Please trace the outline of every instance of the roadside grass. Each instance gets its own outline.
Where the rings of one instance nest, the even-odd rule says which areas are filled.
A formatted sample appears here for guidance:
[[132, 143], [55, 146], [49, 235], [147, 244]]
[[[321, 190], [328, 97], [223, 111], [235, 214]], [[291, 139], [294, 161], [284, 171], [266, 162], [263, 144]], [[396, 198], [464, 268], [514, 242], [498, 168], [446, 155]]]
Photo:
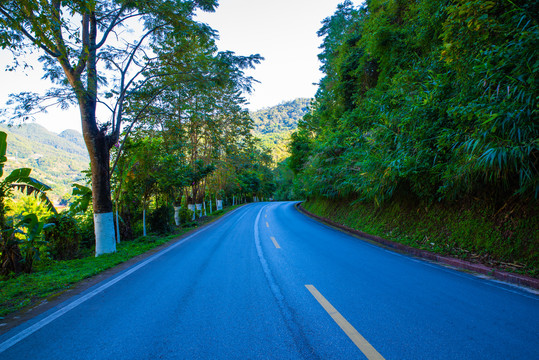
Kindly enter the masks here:
[[68, 289], [78, 282], [93, 276], [166, 243], [171, 241], [203, 224], [213, 221], [239, 206], [235, 206], [221, 210], [201, 219], [196, 223], [190, 223], [191, 227], [179, 228], [172, 234], [160, 236], [152, 235], [138, 238], [132, 241], [121, 242], [117, 247], [116, 253], [102, 255], [94, 258], [93, 253], [85, 257], [78, 259], [60, 261], [46, 260], [37, 263], [32, 273], [4, 279], [0, 279], [0, 318], [8, 314], [60, 293]]
[[475, 202], [447, 204], [422, 204], [398, 199], [380, 207], [351, 200], [332, 201], [325, 199], [311, 199], [301, 204], [310, 212], [363, 232], [414, 247], [487, 265], [507, 271], [539, 277], [539, 207], [535, 204], [518, 204], [500, 211], [487, 202]]

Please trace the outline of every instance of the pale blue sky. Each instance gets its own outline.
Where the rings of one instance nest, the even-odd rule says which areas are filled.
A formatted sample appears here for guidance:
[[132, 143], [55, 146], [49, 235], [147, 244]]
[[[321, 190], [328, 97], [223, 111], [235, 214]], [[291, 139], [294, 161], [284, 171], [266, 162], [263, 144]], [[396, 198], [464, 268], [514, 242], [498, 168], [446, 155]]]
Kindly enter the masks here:
[[[251, 110], [274, 105], [284, 101], [302, 97], [313, 97], [316, 91], [315, 83], [319, 81], [322, 75], [319, 71], [320, 64], [317, 57], [321, 40], [315, 33], [321, 28], [321, 21], [334, 13], [337, 7], [344, 0], [221, 0], [218, 10], [214, 13], [200, 15], [201, 20], [220, 32], [219, 48], [234, 51], [242, 56], [258, 52], [267, 59], [250, 74], [262, 83], [255, 85], [255, 92], [249, 98]], [[356, 0], [355, 5], [362, 1]]]
[[[319, 70], [320, 64], [317, 58], [321, 41], [316, 34], [324, 18], [332, 15], [341, 0], [220, 0], [220, 5], [216, 12], [199, 14], [198, 19], [208, 24], [219, 32], [220, 38], [218, 43], [220, 50], [231, 50], [240, 55], [260, 53], [266, 60], [249, 74], [261, 82], [255, 85], [255, 92], [248, 97], [250, 110], [255, 110], [300, 97], [313, 97], [316, 91], [315, 83], [319, 81], [322, 75]], [[9, 93], [32, 90], [37, 92], [48, 87], [49, 83], [41, 79], [41, 66], [36, 60], [33, 71], [12, 73], [2, 72], [2, 79], [0, 87], [0, 102], [3, 106]], [[46, 114], [36, 117], [36, 121], [55, 133], [68, 128], [80, 130], [80, 119], [78, 109], [74, 107], [64, 111], [52, 109]], [[10, 56], [2, 50], [0, 54], [0, 69], [4, 68]], [[103, 114], [103, 119], [107, 118], [109, 114]], [[362, 1], [354, 0], [356, 5]]]

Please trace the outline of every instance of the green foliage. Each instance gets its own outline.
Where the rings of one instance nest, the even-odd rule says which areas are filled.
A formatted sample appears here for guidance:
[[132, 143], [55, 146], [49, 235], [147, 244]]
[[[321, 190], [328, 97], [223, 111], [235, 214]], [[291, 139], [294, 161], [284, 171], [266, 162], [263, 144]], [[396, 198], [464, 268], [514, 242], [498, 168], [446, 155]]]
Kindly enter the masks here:
[[291, 134], [296, 130], [298, 122], [309, 110], [310, 99], [299, 98], [292, 101], [284, 102], [275, 106], [252, 112], [250, 112], [250, 116], [253, 120], [253, 133], [260, 141], [261, 146], [267, 149], [271, 152], [274, 167], [279, 163], [285, 160], [289, 155], [289, 145]]
[[73, 130], [66, 130], [59, 134], [51, 133], [38, 124], [29, 123], [18, 126], [8, 127], [0, 124], [0, 129], [8, 134], [9, 142], [6, 153], [9, 161], [5, 168], [12, 169], [19, 167], [30, 167], [37, 177], [51, 186], [49, 197], [56, 199], [70, 192], [71, 183], [81, 180], [81, 171], [88, 168], [89, 160], [86, 148], [81, 134]]
[[[184, 227], [190, 227], [192, 226], [193, 212], [187, 208], [186, 204], [184, 204], [181, 208], [179, 212], [180, 220], [181, 225]], [[214, 212], [213, 215], [217, 215], [217, 212]]]
[[[308, 210], [316, 214], [361, 231], [410, 246], [489, 265], [507, 270], [539, 276], [539, 244], [536, 240], [539, 235], [539, 230], [536, 225], [539, 220], [539, 208], [536, 202], [523, 203], [513, 202], [508, 205], [505, 212], [501, 212], [497, 209], [494, 201], [459, 201], [450, 205], [435, 203], [419, 202], [415, 199], [396, 195], [393, 201], [378, 207], [370, 203], [348, 200], [313, 199], [301, 204]], [[516, 215], [509, 218], [506, 213], [512, 213]]]
[[[168, 242], [191, 230], [200, 224], [192, 224], [193, 227], [176, 230], [174, 234], [160, 237], [149, 236], [118, 244], [117, 252], [96, 257], [90, 252], [85, 256], [78, 259], [43, 262], [38, 262], [32, 274], [23, 274], [17, 277], [9, 277], [0, 278], [0, 317], [45, 298], [70, 288], [74, 284], [82, 280], [95, 275]], [[200, 221], [209, 222], [234, 208], [229, 208], [218, 212]]]
[[294, 174], [291, 169], [289, 164], [290, 158], [283, 161], [277, 165], [276, 169], [274, 169], [274, 176], [276, 180], [276, 190], [274, 194], [274, 199], [278, 201], [297, 200], [302, 198], [296, 195], [293, 190], [293, 184]]
[[311, 111], [299, 122], [298, 131], [291, 137], [289, 166], [295, 175], [293, 191], [309, 199], [307, 203], [315, 212], [364, 231], [414, 246], [452, 255], [488, 262], [518, 262], [517, 268], [537, 275], [538, 234], [537, 201], [539, 194], [539, 132], [537, 87], [539, 35], [537, 2], [467, 0], [463, 1], [423, 0], [408, 2], [397, 0], [371, 0], [357, 9], [350, 1], [345, 1], [332, 16], [325, 19], [318, 34], [324, 38], [320, 57], [324, 74]]
[[39, 220], [44, 221], [55, 213], [49, 210], [49, 208], [38, 199], [32, 196], [28, 196], [20, 194], [14, 193], [12, 198], [7, 201], [7, 217], [13, 221], [19, 221], [25, 216], [31, 214], [35, 214]]
[[85, 250], [90, 250], [95, 248], [95, 233], [93, 217], [93, 211], [88, 211], [88, 212], [74, 216], [77, 221], [80, 232], [80, 250], [81, 252]]
[[537, 74], [539, 70], [536, 53], [539, 43], [539, 26], [532, 7], [524, 2], [510, 2], [474, 0], [455, 2], [422, 0], [414, 2], [372, 0], [357, 9], [348, 1], [339, 6], [335, 14], [325, 20], [319, 34], [324, 37], [321, 58], [325, 75], [320, 84], [311, 114], [305, 116], [291, 142], [291, 168], [297, 174], [295, 186], [310, 197], [345, 198], [349, 196], [380, 205], [400, 192], [408, 192], [425, 201], [447, 201], [474, 196], [482, 198], [495, 197], [501, 207], [512, 195], [523, 199], [539, 197], [539, 126], [537, 111]]
[[69, 207], [69, 213], [73, 215], [81, 213], [85, 213], [88, 209], [91, 203], [92, 199], [92, 190], [88, 187], [80, 184], [72, 184], [73, 187], [72, 192], [72, 201]]
[[168, 233], [172, 230], [174, 221], [173, 214], [174, 216], [173, 210], [171, 206], [163, 205], [150, 212], [148, 216], [148, 221], [151, 232], [158, 234], [164, 234]]
[[283, 161], [290, 156], [289, 149], [289, 145], [291, 136], [294, 132], [291, 130], [281, 132], [269, 133], [259, 135], [255, 135], [260, 141], [261, 146], [271, 151], [272, 160], [275, 165]]
[[[32, 195], [41, 200], [50, 211], [55, 212], [56, 211], [52, 203], [47, 196], [46, 192], [51, 189], [49, 186], [30, 176], [32, 170], [28, 168], [18, 168], [20, 169], [15, 169], [0, 182], [0, 229], [5, 230], [5, 213], [4, 204], [6, 199], [10, 197], [14, 189], [26, 195]], [[7, 161], [6, 153], [7, 149], [7, 133], [0, 131], [0, 177], [2, 177], [4, 173], [4, 169]]]
[[47, 243], [42, 238], [42, 231], [55, 225], [49, 224], [39, 220], [35, 214], [29, 214], [24, 216], [21, 220], [15, 223], [7, 229], [2, 230], [2, 236], [1, 253], [0, 257], [1, 267], [0, 271], [2, 275], [9, 275], [12, 271], [18, 274], [21, 270], [26, 273], [32, 272], [34, 262], [40, 260], [41, 249]]
[[[48, 211], [57, 212], [45, 193], [51, 188], [30, 176], [32, 170], [28, 168], [14, 169], [0, 183], [0, 271], [2, 275], [7, 275], [14, 271], [17, 275], [20, 271], [31, 272], [34, 261], [39, 260], [40, 248], [45, 244], [41, 239], [42, 230], [50, 226], [39, 219], [37, 215], [33, 213], [24, 214], [25, 210], [16, 216], [6, 219], [6, 201], [11, 198], [13, 189], [18, 190], [26, 195], [32, 195], [41, 201]], [[6, 155], [7, 145], [7, 134], [0, 131], [0, 178], [3, 174], [7, 159]]]
[[269, 134], [281, 133], [297, 129], [297, 123], [308, 111], [310, 100], [310, 99], [300, 98], [286, 102], [267, 108], [249, 113], [253, 120], [254, 132], [257, 136]]
[[66, 211], [52, 216], [47, 219], [47, 223], [54, 224], [54, 226], [44, 231], [44, 238], [47, 243], [51, 257], [55, 260], [68, 260], [78, 258], [81, 238], [78, 220]]

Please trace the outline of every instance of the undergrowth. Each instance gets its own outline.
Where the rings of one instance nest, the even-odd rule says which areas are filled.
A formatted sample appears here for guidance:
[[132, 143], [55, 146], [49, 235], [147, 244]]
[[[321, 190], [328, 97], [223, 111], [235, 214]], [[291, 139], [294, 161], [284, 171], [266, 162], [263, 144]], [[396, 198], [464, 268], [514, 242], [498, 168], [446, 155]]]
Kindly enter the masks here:
[[102, 272], [170, 241], [202, 224], [210, 221], [237, 207], [237, 206], [216, 212], [209, 216], [201, 219], [197, 223], [193, 222], [190, 227], [179, 228], [172, 234], [165, 236], [150, 235], [118, 244], [116, 252], [95, 257], [89, 252], [87, 256], [79, 259], [55, 261], [50, 260], [37, 263], [32, 273], [9, 278], [0, 279], [0, 317], [18, 310], [66, 290], [78, 282]]
[[331, 200], [318, 198], [309, 200], [303, 203], [304, 208], [313, 213], [358, 230], [406, 245], [495, 267], [507, 271], [525, 274], [539, 278], [539, 206], [534, 202], [526, 204], [518, 203], [498, 208], [488, 202], [476, 200], [449, 204], [436, 203], [432, 204], [412, 203], [406, 200], [396, 200], [380, 207], [351, 200]]

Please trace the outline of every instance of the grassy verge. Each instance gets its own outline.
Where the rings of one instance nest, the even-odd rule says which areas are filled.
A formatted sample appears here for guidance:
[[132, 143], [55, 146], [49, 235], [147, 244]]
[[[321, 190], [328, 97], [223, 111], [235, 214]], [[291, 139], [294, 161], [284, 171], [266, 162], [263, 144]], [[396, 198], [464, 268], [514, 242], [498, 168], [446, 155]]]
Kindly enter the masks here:
[[[32, 274], [23, 274], [17, 277], [0, 280], [0, 317], [15, 311], [70, 288], [73, 284], [102, 272], [150, 250], [158, 246], [166, 243], [195, 228], [196, 226], [178, 229], [174, 234], [163, 236], [152, 235], [125, 242], [118, 244], [116, 253], [103, 255], [98, 257], [90, 256], [78, 259], [61, 261], [45, 261], [37, 263]], [[212, 214], [199, 220], [198, 225], [207, 223], [221, 216], [225, 213], [237, 207], [235, 206]]]
[[396, 200], [378, 209], [372, 205], [348, 200], [331, 201], [326, 199], [311, 199], [302, 204], [308, 211], [355, 229], [410, 246], [479, 263], [509, 271], [539, 277], [539, 208], [536, 203], [526, 204], [515, 204], [499, 210], [490, 204], [482, 202], [472, 202], [453, 204], [413, 204], [409, 202]]

